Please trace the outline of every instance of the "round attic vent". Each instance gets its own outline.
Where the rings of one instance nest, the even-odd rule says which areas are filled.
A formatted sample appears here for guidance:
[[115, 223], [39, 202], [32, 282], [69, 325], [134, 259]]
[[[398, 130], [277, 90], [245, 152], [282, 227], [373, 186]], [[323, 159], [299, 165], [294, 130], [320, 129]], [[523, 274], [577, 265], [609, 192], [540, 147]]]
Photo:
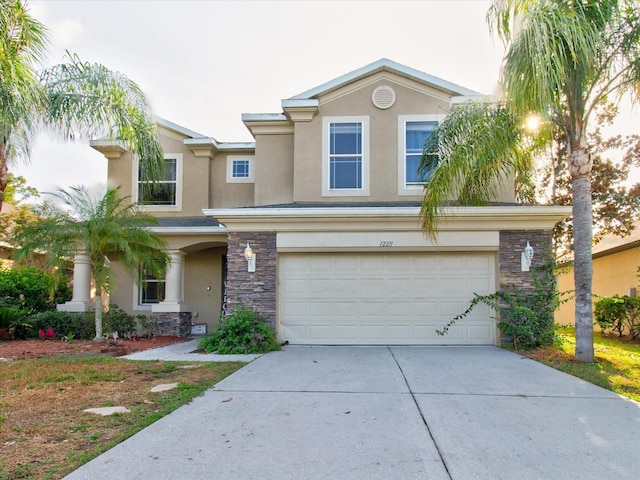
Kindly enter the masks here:
[[394, 90], [390, 86], [382, 85], [374, 89], [372, 96], [372, 101], [375, 106], [380, 109], [387, 109], [393, 106], [396, 99], [396, 95]]

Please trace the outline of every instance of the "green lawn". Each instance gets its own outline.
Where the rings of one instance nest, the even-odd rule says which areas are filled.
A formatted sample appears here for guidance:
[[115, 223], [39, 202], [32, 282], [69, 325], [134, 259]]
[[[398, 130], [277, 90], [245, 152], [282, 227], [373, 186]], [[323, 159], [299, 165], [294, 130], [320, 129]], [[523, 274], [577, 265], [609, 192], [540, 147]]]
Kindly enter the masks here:
[[556, 330], [557, 340], [553, 346], [543, 348], [535, 352], [531, 352], [528, 356], [547, 365], [637, 401], [640, 401], [640, 342], [609, 336], [604, 336], [597, 331], [594, 336], [594, 344], [596, 361], [592, 364], [585, 363], [578, 361], [573, 358], [575, 350], [575, 335], [572, 327], [560, 327]]

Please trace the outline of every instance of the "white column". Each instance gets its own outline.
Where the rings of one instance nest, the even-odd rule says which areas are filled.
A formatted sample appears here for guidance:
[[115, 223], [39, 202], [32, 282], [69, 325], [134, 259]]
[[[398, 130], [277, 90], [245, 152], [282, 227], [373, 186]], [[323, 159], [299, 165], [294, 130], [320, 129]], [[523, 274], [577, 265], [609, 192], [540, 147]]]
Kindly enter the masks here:
[[89, 255], [83, 254], [75, 254], [74, 259], [73, 286], [73, 295], [72, 299], [64, 304], [57, 305], [57, 309], [61, 311], [76, 312], [83, 312], [89, 310], [93, 307], [90, 294], [91, 290], [91, 261]]
[[169, 263], [167, 264], [165, 280], [165, 299], [161, 302], [152, 306], [152, 312], [181, 312], [190, 311], [190, 307], [184, 304], [183, 293], [183, 261], [185, 254], [178, 250], [171, 250], [167, 252], [169, 259]]

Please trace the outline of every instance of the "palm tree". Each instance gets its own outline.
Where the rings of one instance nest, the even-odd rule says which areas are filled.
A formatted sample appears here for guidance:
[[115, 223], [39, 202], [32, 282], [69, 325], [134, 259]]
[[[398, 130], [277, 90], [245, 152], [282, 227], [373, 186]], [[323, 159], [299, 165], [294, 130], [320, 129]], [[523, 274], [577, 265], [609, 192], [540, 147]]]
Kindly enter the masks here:
[[128, 203], [128, 197], [118, 196], [119, 188], [109, 189], [101, 199], [94, 199], [84, 188], [72, 187], [70, 191], [60, 190], [54, 195], [62, 201], [64, 209], [47, 204], [44, 214], [16, 230], [13, 242], [19, 246], [16, 258], [21, 261], [37, 252], [45, 253], [50, 267], [61, 267], [77, 254], [84, 254], [90, 257], [92, 277], [96, 287], [95, 308], [96, 341], [102, 340], [102, 295], [111, 292], [113, 285], [111, 260], [117, 259], [130, 275], [138, 275], [143, 271], [159, 277], [163, 275], [168, 256], [165, 252], [166, 245], [161, 236], [152, 231], [149, 227], [158, 224], [157, 220], [140, 209], [137, 204]]
[[157, 138], [156, 126], [147, 101], [139, 87], [125, 76], [96, 63], [83, 62], [76, 56], [70, 55], [67, 63], [36, 71], [36, 67], [41, 64], [46, 50], [47, 31], [44, 25], [30, 16], [22, 0], [0, 0], [0, 208], [3, 202], [9, 165], [18, 160], [28, 160], [33, 136], [42, 128], [52, 129], [68, 140], [84, 137], [110, 137], [119, 139], [131, 150], [137, 152], [152, 178], [159, 178], [164, 164], [162, 150]]
[[[489, 179], [501, 179], [525, 173], [531, 164], [517, 162], [513, 148], [527, 144], [528, 134], [520, 127], [525, 117], [534, 112], [541, 116], [548, 128], [555, 127], [565, 134], [568, 157], [568, 171], [571, 177], [573, 202], [576, 347], [576, 358], [590, 362], [594, 361], [592, 299], [592, 226], [591, 177], [592, 159], [586, 142], [589, 121], [597, 106], [608, 100], [620, 99], [623, 94], [640, 97], [640, 13], [637, 0], [494, 0], [486, 17], [505, 43], [507, 50], [502, 73], [503, 99], [499, 105], [486, 104], [481, 108], [488, 111], [505, 109], [513, 115], [514, 143], [504, 142], [504, 131], [497, 135], [490, 134], [492, 115], [477, 116], [472, 105], [446, 119], [425, 148], [425, 152], [437, 152], [440, 160], [435, 162], [432, 155], [423, 155], [422, 170], [434, 172], [426, 183], [422, 212], [424, 226], [428, 231], [435, 232], [437, 217], [443, 213], [443, 200], [452, 200], [451, 193], [443, 182], [458, 180], [463, 194], [457, 199], [462, 203], [476, 203], [490, 199], [491, 189], [483, 191]], [[468, 118], [472, 123], [474, 114], [481, 122], [464, 132], [458, 131], [460, 142], [449, 132], [448, 121], [461, 122], [460, 117]], [[441, 150], [438, 141], [444, 146]]]

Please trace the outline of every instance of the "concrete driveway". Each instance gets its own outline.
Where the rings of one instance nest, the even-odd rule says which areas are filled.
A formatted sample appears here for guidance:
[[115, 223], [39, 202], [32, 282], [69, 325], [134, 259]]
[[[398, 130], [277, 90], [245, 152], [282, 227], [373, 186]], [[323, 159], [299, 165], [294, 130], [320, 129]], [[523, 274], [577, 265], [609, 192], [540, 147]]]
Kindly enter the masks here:
[[637, 479], [640, 473], [640, 405], [612, 393], [509, 352], [493, 347], [313, 347], [287, 346], [284, 351], [264, 355], [220, 383], [215, 388], [69, 475], [67, 479], [290, 479]]

